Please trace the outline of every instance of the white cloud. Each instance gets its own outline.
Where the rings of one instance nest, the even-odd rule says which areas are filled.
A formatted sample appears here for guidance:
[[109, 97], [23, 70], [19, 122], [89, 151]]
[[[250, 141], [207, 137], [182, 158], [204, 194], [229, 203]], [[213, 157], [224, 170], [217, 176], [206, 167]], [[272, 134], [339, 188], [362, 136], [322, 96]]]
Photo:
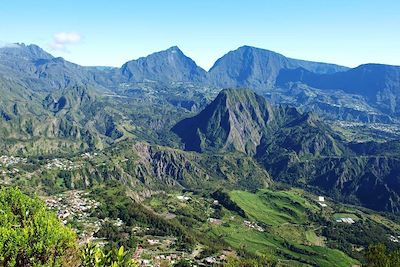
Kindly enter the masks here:
[[78, 33], [74, 32], [58, 32], [53, 35], [53, 41], [50, 45], [50, 47], [54, 50], [58, 50], [66, 52], [68, 52], [67, 46], [71, 44], [75, 44], [79, 43], [82, 39], [82, 35]]

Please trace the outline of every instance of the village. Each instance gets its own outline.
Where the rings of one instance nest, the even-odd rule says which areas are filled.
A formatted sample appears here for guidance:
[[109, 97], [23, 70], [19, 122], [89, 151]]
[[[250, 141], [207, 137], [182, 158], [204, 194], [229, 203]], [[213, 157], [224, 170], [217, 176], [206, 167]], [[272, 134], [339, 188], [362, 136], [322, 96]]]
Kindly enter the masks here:
[[27, 163], [27, 158], [18, 157], [2, 155], [1, 157], [0, 155], [0, 166], [7, 167], [21, 163]]
[[27, 163], [27, 158], [18, 157], [2, 155], [1, 157], [0, 155], [0, 175], [2, 176], [15, 175], [19, 173], [20, 171], [18, 168], [14, 167], [16, 165], [22, 163]]
[[56, 158], [55, 159], [49, 160], [50, 161], [46, 164], [45, 168], [49, 170], [54, 169], [58, 169], [66, 171], [69, 171], [77, 169], [81, 167], [82, 166], [80, 163], [76, 163], [66, 159], [62, 159]]
[[81, 244], [92, 242], [103, 242], [93, 235], [100, 229], [102, 221], [95, 218], [91, 218], [90, 216], [93, 210], [99, 206], [99, 203], [88, 197], [88, 193], [83, 191], [73, 190], [54, 196], [44, 198], [47, 207], [56, 212], [57, 216], [61, 220], [63, 224], [74, 224], [77, 231], [79, 242]]

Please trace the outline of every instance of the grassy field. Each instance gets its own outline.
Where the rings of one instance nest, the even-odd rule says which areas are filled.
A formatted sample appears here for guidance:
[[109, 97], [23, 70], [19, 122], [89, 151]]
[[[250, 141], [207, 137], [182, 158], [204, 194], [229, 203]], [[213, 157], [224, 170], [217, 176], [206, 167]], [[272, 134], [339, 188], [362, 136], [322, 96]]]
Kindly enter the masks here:
[[355, 221], [359, 220], [360, 219], [356, 214], [348, 213], [336, 213], [334, 214], [333, 215], [334, 219], [337, 220], [335, 219], [346, 218], [350, 218], [354, 220]]
[[[220, 203], [214, 205], [214, 199], [206, 194], [196, 194], [188, 192], [173, 192], [155, 195], [142, 203], [163, 217], [172, 216], [188, 229], [195, 237], [201, 239], [199, 254], [203, 250], [207, 252], [209, 247], [219, 250], [232, 250], [245, 257], [252, 257], [256, 255], [268, 258], [285, 266], [333, 266], [346, 267], [359, 264], [358, 260], [363, 260], [361, 251], [355, 252], [351, 250], [352, 243], [361, 248], [365, 248], [369, 245], [351, 242], [363, 242], [363, 232], [374, 231], [382, 238], [378, 241], [384, 241], [386, 234], [390, 234], [389, 230], [385, 231], [382, 227], [386, 226], [395, 230], [399, 229], [398, 224], [386, 217], [356, 207], [330, 201], [328, 207], [322, 207], [316, 202], [317, 197], [311, 193], [299, 189], [277, 190], [263, 189], [254, 193], [240, 190], [226, 191], [229, 199], [237, 205], [238, 209], [233, 208], [229, 209]], [[354, 229], [346, 224], [336, 223], [335, 218], [353, 218], [357, 222]], [[351, 236], [355, 229], [365, 229], [356, 235], [361, 239], [354, 241], [355, 236]], [[179, 200], [180, 195], [188, 196], [191, 200]], [[241, 217], [237, 211], [241, 209], [245, 212], [246, 217]], [[377, 240], [375, 235], [369, 235], [373, 240]], [[326, 229], [337, 234], [329, 233]], [[209, 220], [211, 217], [216, 223]], [[350, 246], [349, 250], [344, 249]]]
[[225, 219], [226, 223], [219, 225], [213, 227], [213, 235], [223, 239], [234, 248], [239, 249], [243, 249], [251, 253], [261, 255], [265, 255], [278, 261], [287, 266], [339, 266], [347, 267], [357, 263], [357, 261], [351, 258], [339, 250], [331, 249], [324, 246], [324, 239], [316, 234], [314, 230], [317, 226], [312, 224], [308, 219], [307, 212], [316, 212], [319, 208], [316, 204], [312, 203], [302, 196], [300, 190], [279, 191], [262, 190], [254, 194], [254, 193], [239, 191], [234, 191], [230, 192], [231, 199], [243, 209], [248, 216], [250, 220], [264, 226], [265, 231], [259, 231], [245, 226], [242, 219], [237, 218], [233, 220]]
[[241, 191], [232, 191], [230, 194], [231, 199], [238, 204], [241, 208], [245, 210], [247, 215], [248, 215], [255, 220], [271, 226], [277, 226], [285, 223], [302, 224], [307, 221], [306, 210], [314, 211], [318, 209], [318, 207], [312, 204], [306, 199], [301, 197], [299, 191], [295, 190], [287, 191], [280, 191], [260, 190], [257, 194]]

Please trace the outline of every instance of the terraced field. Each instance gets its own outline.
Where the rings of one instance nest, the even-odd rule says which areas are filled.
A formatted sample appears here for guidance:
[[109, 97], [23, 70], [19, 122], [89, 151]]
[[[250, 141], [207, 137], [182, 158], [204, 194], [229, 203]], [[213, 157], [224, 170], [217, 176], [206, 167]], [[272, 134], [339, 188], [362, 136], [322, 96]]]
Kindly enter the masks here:
[[254, 222], [263, 227], [264, 231], [257, 230], [243, 225], [243, 219], [239, 218], [232, 219], [232, 215], [225, 217], [226, 223], [213, 227], [213, 234], [222, 238], [234, 248], [240, 248], [257, 255], [265, 255], [287, 266], [349, 266], [359, 263], [339, 250], [329, 248], [324, 245], [324, 238], [317, 235], [314, 230], [320, 226], [309, 220], [308, 214], [318, 212], [319, 208], [316, 204], [305, 198], [301, 195], [301, 191], [296, 189], [288, 191], [278, 191], [262, 190], [256, 193], [252, 193], [238, 190], [230, 192], [230, 197], [240, 208], [244, 210], [249, 220]]

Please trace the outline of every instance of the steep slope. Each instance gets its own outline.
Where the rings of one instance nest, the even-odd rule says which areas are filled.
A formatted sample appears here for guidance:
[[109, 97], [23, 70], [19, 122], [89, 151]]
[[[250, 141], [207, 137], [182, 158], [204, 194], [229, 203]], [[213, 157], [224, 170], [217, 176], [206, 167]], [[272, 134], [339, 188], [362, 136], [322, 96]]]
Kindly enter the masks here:
[[301, 67], [316, 73], [332, 73], [346, 70], [346, 67], [323, 63], [291, 59], [277, 53], [271, 51], [248, 46], [243, 46], [234, 51], [229, 52], [221, 58], [217, 60], [213, 67], [210, 69], [209, 74], [212, 83], [220, 87], [246, 87], [258, 90], [264, 90], [268, 88], [274, 87], [276, 79], [281, 69], [293, 69]]
[[42, 92], [26, 92], [24, 87], [16, 83], [11, 82], [0, 83], [0, 92], [4, 92], [5, 97], [0, 100], [0, 138], [1, 144], [0, 149], [2, 153], [39, 155], [55, 153], [69, 153], [95, 147], [99, 148], [119, 138], [122, 134], [117, 128], [119, 118], [118, 113], [99, 97], [93, 88], [82, 86], [74, 86], [46, 93]]
[[299, 113], [296, 109], [287, 107], [273, 107], [262, 97], [250, 90], [236, 89], [227, 89], [220, 92], [214, 101], [195, 117], [186, 119], [175, 125], [172, 130], [180, 136], [187, 149], [198, 151], [238, 151], [253, 155], [263, 153], [260, 149], [267, 150], [267, 146], [288, 151], [292, 151], [298, 154], [341, 154], [346, 149], [333, 137], [334, 133], [324, 125], [313, 115]]
[[183, 53], [178, 47], [174, 46], [164, 51], [154, 53], [146, 57], [144, 57], [125, 63], [120, 70], [123, 78], [130, 82], [155, 81], [166, 83], [171, 82], [205, 82], [206, 76], [206, 71], [196, 65], [196, 63], [191, 59], [183, 54]]
[[282, 70], [277, 79], [277, 84], [282, 87], [291, 82], [299, 82], [315, 88], [319, 88], [325, 90], [340, 90], [346, 93], [360, 95], [365, 98], [366, 102], [373, 107], [384, 113], [396, 116], [400, 116], [400, 66], [394, 66], [375, 64], [367, 64], [346, 71], [330, 74], [317, 74], [301, 68], [293, 70]]
[[[15, 174], [10, 173], [2, 176], [2, 180], [9, 180], [17, 183], [31, 177], [30, 183], [40, 185], [38, 189], [46, 191], [52, 187], [57, 190], [67, 189], [82, 189], [107, 180], [117, 180], [136, 191], [145, 192], [150, 190], [183, 189], [205, 191], [214, 191], [216, 186], [223, 186], [227, 188], [241, 188], [251, 190], [268, 187], [271, 183], [271, 178], [267, 171], [252, 158], [239, 153], [213, 154], [202, 154], [184, 151], [163, 146], [151, 145], [145, 142], [139, 142], [123, 141], [102, 150], [54, 159], [37, 159], [34, 164], [28, 163], [16, 166], [21, 170]], [[50, 178], [54, 183], [46, 183]], [[0, 163], [0, 172], [3, 166]]]
[[[26, 87], [26, 90], [33, 91], [47, 91], [58, 90], [76, 85], [91, 86], [95, 88], [102, 86], [94, 81], [94, 71], [92, 70], [67, 61], [62, 58], [57, 58], [52, 56], [36, 45], [14, 44], [12, 46], [0, 48], [0, 79], [10, 79], [17, 80]], [[105, 90], [105, 88], [100, 89]]]
[[186, 145], [186, 149], [200, 151], [214, 149], [231, 151], [235, 150], [243, 152], [254, 153], [256, 148], [259, 143], [268, 123], [269, 118], [272, 114], [272, 107], [261, 97], [248, 90], [224, 90], [215, 98], [216, 99], [195, 117], [186, 119], [174, 126], [173, 131], [178, 134]]
[[294, 108], [278, 106], [274, 108], [262, 97], [249, 90], [229, 89], [221, 92], [214, 101], [195, 117], [186, 119], [176, 124], [172, 130], [180, 136], [187, 149], [199, 151], [207, 153], [212, 152], [240, 151], [252, 156], [265, 167], [275, 180], [323, 192], [339, 200], [362, 205], [374, 209], [396, 212], [400, 211], [400, 179], [398, 150], [399, 146], [396, 142], [385, 144], [368, 143], [364, 144], [348, 144], [326, 124], [321, 121], [315, 114], [301, 113]]

